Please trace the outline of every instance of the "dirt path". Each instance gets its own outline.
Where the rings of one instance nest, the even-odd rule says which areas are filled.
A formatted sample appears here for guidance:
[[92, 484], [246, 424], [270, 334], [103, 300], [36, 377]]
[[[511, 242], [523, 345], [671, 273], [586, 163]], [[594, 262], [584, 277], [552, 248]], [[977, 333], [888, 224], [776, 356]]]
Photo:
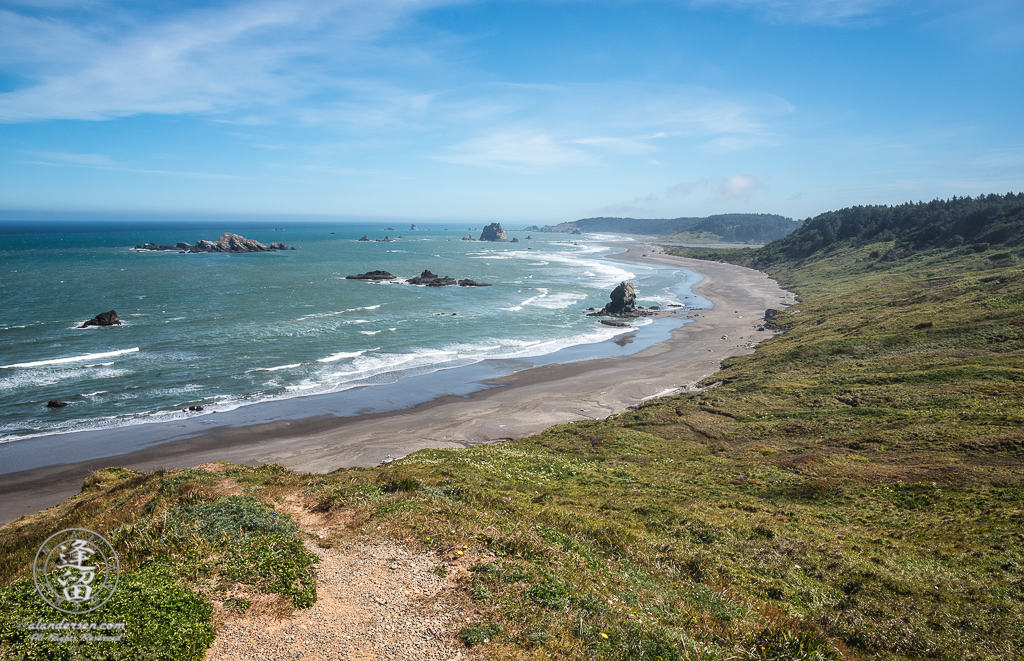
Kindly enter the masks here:
[[312, 608], [294, 611], [256, 603], [243, 615], [219, 614], [222, 619], [216, 640], [205, 656], [206, 661], [278, 660], [341, 661], [473, 661], [484, 656], [469, 650], [457, 638], [457, 633], [472, 617], [472, 609], [458, 583], [475, 559], [453, 553], [451, 559], [414, 551], [394, 541], [364, 538], [346, 528], [348, 521], [345, 512], [335, 512], [329, 517], [310, 513], [293, 501], [278, 508], [289, 514], [311, 538], [306, 546], [321, 558], [317, 566], [318, 600]]

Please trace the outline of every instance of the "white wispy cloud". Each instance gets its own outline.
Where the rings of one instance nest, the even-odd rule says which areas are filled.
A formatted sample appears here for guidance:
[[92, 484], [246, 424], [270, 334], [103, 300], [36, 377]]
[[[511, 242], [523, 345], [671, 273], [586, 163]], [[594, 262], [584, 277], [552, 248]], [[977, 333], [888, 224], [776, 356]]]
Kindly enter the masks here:
[[449, 153], [435, 156], [436, 160], [445, 162], [482, 167], [518, 170], [569, 165], [584, 165], [592, 163], [592, 157], [585, 152], [562, 142], [550, 135], [528, 131], [506, 133], [497, 133], [464, 142], [453, 146]]
[[13, 68], [25, 84], [0, 96], [0, 122], [19, 122], [50, 119], [102, 120], [144, 113], [214, 113], [262, 105], [271, 107], [338, 87], [337, 72], [401, 62], [404, 67], [419, 56], [412, 50], [375, 43], [412, 14], [453, 0], [296, 0], [286, 3], [262, 1], [191, 10], [167, 16], [148, 14], [145, 3], [106, 3], [93, 14], [86, 5], [73, 19], [51, 7], [52, 13], [0, 11], [0, 67]]
[[438, 160], [484, 167], [537, 167], [597, 165], [612, 157], [627, 157], [659, 152], [673, 139], [699, 143], [706, 152], [738, 151], [778, 141], [773, 123], [794, 111], [792, 104], [768, 94], [730, 95], [699, 87], [612, 82], [608, 83], [527, 85], [495, 84], [481, 92], [489, 94], [493, 105], [501, 111], [473, 122], [455, 112], [447, 113], [444, 98], [439, 99], [436, 111], [457, 119], [461, 132], [476, 133], [476, 137], [458, 142], [434, 157]]
[[861, 25], [873, 20], [881, 9], [896, 4], [895, 0], [691, 0], [691, 5], [696, 7], [707, 6], [724, 6], [740, 9], [752, 9], [762, 12], [772, 20], [778, 22], [835, 25]]
[[715, 177], [703, 178], [677, 183], [659, 192], [637, 196], [625, 202], [608, 205], [597, 210], [596, 215], [655, 217], [687, 215], [679, 209], [698, 207], [705, 208], [709, 205], [729, 206], [748, 203], [760, 192], [766, 188], [763, 182], [755, 176], [746, 173], [738, 172], [725, 177]]
[[63, 152], [41, 151], [26, 152], [28, 158], [18, 162], [29, 165], [60, 167], [72, 167], [112, 171], [195, 178], [224, 180], [231, 179], [241, 179], [238, 175], [204, 172], [167, 170], [133, 167], [117, 163], [107, 155], [101, 154], [83, 154]]

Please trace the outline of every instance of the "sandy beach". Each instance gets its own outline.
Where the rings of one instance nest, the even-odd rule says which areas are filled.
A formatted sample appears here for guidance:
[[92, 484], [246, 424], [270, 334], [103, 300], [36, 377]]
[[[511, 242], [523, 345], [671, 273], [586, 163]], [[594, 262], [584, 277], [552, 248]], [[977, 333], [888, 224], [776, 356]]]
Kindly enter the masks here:
[[672, 338], [632, 355], [542, 366], [490, 380], [494, 387], [465, 396], [446, 396], [397, 412], [345, 417], [330, 415], [234, 427], [213, 427], [194, 437], [165, 443], [132, 452], [88, 461], [42, 467], [0, 475], [0, 525], [55, 504], [80, 491], [82, 481], [94, 471], [107, 466], [122, 466], [140, 470], [187, 467], [218, 460], [253, 465], [276, 463], [301, 472], [328, 472], [344, 467], [376, 465], [388, 457], [397, 458], [425, 448], [457, 448], [523, 437], [560, 423], [607, 417], [649, 398], [694, 388], [694, 384], [717, 371], [723, 359], [753, 351], [754, 344], [771, 336], [771, 331], [757, 331], [767, 308], [781, 308], [795, 303], [795, 297], [761, 272], [732, 265], [673, 257], [646, 243], [623, 243], [616, 259], [642, 261], [689, 269], [705, 276], [692, 290], [715, 304], [713, 309], [688, 314], [693, 320], [672, 332]]

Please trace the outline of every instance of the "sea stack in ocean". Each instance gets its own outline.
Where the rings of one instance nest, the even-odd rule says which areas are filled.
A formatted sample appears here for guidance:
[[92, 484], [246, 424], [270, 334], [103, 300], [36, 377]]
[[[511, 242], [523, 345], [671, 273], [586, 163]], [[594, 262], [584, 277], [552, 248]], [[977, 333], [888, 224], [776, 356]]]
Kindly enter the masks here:
[[79, 328], [86, 328], [92, 326], [104, 326], [121, 325], [122, 323], [118, 318], [117, 313], [113, 310], [99, 314], [92, 319], [82, 324]]
[[505, 231], [499, 223], [492, 223], [483, 228], [480, 237], [480, 241], [485, 241], [502, 242], [507, 241], [507, 237]]
[[610, 301], [602, 310], [592, 313], [587, 316], [608, 316], [624, 318], [631, 318], [644, 316], [644, 312], [636, 308], [636, 295], [634, 283], [623, 281], [613, 289], [610, 295]]

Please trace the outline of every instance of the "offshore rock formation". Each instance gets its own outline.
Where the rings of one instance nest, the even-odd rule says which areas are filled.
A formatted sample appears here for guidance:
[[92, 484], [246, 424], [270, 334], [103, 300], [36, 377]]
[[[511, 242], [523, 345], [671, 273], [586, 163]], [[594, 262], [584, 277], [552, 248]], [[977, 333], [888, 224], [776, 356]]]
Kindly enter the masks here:
[[121, 325], [122, 323], [118, 318], [117, 313], [113, 310], [102, 313], [90, 320], [82, 324], [79, 328], [86, 328], [90, 326], [104, 326]]
[[[406, 280], [407, 284], [417, 285], [421, 285], [429, 287], [439, 287], [456, 285], [477, 287], [490, 286], [490, 283], [481, 283], [469, 279], [457, 280], [449, 276], [438, 276], [429, 270], [424, 270], [420, 275]], [[377, 270], [362, 274], [346, 276], [346, 279], [363, 280], [392, 280], [398, 277], [386, 271]]]
[[636, 307], [636, 295], [634, 283], [623, 281], [613, 289], [610, 295], [610, 302], [601, 310], [597, 312], [591, 313], [587, 316], [607, 316], [623, 318], [631, 318], [643, 316], [645, 313]]
[[200, 239], [194, 246], [184, 242], [179, 242], [174, 246], [149, 243], [134, 246], [136, 250], [173, 251], [192, 253], [244, 253], [273, 251], [290, 249], [284, 244], [277, 242], [272, 243], [269, 247], [257, 241], [245, 238], [239, 235], [231, 233], [225, 233], [215, 242]]
[[505, 231], [499, 223], [492, 223], [483, 228], [480, 236], [480, 240], [485, 241], [503, 242], [508, 240]]
[[456, 285], [457, 281], [449, 276], [440, 277], [425, 269], [419, 276], [407, 280], [408, 284], [419, 285], [432, 286], [436, 287], [441, 286]]
[[365, 235], [361, 238], [357, 240], [359, 241], [364, 242], [369, 242], [370, 240], [368, 236], [369, 235]]
[[380, 270], [375, 270], [366, 273], [355, 275], [350, 275], [346, 276], [346, 279], [361, 280], [392, 280], [398, 277], [386, 271]]

